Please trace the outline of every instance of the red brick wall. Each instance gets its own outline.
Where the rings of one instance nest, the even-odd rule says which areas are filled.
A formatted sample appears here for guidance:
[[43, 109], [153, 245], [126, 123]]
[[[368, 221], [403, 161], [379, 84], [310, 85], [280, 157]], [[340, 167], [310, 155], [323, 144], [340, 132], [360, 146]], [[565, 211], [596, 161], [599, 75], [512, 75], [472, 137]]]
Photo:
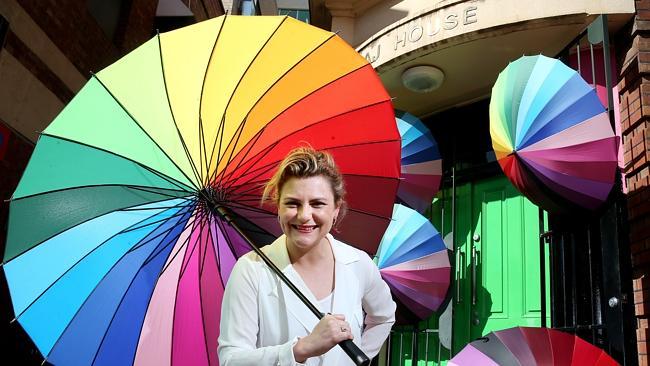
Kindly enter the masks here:
[[617, 48], [621, 53], [620, 60], [622, 65], [619, 85], [624, 157], [624, 171], [626, 175], [628, 190], [628, 214], [634, 282], [633, 281], [635, 311], [637, 319], [637, 343], [640, 365], [649, 365], [648, 350], [650, 343], [649, 324], [650, 314], [650, 132], [648, 128], [650, 124], [650, 0], [636, 0], [637, 13], [633, 22], [623, 33]]
[[87, 75], [91, 72], [97, 72], [151, 37], [153, 32], [153, 23], [158, 0], [136, 0], [126, 1], [123, 9], [123, 13], [114, 38], [110, 39], [103, 30], [89, 11], [87, 1], [83, 0], [16, 0], [19, 4], [31, 17], [56, 45], [77, 68], [82, 74]]

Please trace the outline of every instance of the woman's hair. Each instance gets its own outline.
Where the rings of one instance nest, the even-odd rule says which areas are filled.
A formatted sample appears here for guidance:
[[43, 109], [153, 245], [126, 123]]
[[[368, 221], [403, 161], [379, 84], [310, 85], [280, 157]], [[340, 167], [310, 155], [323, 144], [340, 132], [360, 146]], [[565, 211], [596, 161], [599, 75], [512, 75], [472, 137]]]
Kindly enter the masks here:
[[276, 172], [264, 187], [262, 198], [262, 202], [271, 201], [277, 205], [282, 188], [287, 181], [291, 178], [307, 178], [317, 176], [323, 176], [329, 181], [334, 197], [335, 203], [340, 203], [341, 206], [338, 217], [339, 221], [343, 218], [346, 210], [344, 180], [332, 156], [328, 153], [324, 151], [318, 151], [310, 147], [299, 147], [290, 151], [280, 164]]

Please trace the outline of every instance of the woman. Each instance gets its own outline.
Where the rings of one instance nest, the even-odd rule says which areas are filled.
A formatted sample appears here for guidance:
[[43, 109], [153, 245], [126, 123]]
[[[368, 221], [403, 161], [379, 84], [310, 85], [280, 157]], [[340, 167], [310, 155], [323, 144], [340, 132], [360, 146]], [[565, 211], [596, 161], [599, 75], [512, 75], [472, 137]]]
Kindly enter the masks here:
[[394, 321], [395, 306], [388, 287], [381, 278], [378, 269], [367, 254], [333, 238], [329, 232], [343, 217], [345, 210], [343, 179], [330, 154], [302, 147], [290, 152], [281, 163], [279, 169], [265, 186], [263, 200], [271, 198], [278, 207], [278, 219], [284, 235], [262, 250], [321, 312], [328, 314], [319, 321], [288, 287], [274, 274], [253, 251], [240, 258], [234, 267], [224, 292], [218, 352], [221, 365], [349, 365], [353, 364], [337, 343], [350, 338], [370, 357], [374, 357], [387, 337]]

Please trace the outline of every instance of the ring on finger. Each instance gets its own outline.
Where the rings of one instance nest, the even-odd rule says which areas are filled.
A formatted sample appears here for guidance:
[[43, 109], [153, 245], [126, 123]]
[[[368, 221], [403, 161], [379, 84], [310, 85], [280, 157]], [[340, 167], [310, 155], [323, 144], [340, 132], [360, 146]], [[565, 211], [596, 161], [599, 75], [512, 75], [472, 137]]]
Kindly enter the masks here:
[[348, 330], [344, 327], [339, 328], [341, 329], [341, 332], [345, 332]]

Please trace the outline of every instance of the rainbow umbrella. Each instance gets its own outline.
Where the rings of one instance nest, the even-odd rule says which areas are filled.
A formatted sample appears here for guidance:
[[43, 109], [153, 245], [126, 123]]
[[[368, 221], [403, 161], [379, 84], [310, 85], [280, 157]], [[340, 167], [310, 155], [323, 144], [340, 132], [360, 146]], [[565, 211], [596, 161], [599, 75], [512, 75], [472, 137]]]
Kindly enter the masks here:
[[430, 131], [418, 118], [406, 112], [396, 111], [396, 122], [402, 139], [400, 184], [397, 195], [400, 202], [422, 213], [429, 208], [434, 197], [438, 192], [442, 176], [442, 159], [437, 144]]
[[614, 366], [619, 364], [602, 350], [574, 335], [547, 328], [521, 327], [516, 327], [490, 333], [486, 336], [470, 343], [466, 346], [453, 358], [449, 361], [448, 366], [473, 366], [477, 365], [494, 366], [544, 365], [589, 366]]
[[240, 228], [260, 244], [268, 243], [280, 233], [273, 207], [260, 206], [261, 187], [287, 152], [305, 141], [334, 155], [345, 177], [350, 211], [337, 236], [373, 254], [390, 219], [399, 176], [399, 135], [395, 126], [391, 100], [371, 66], [339, 37], [288, 17], [225, 17], [217, 18], [158, 36], [92, 77], [72, 101], [43, 132], [11, 201], [8, 234], [3, 266], [17, 320], [50, 363], [69, 365], [217, 365], [217, 342], [222, 292], [236, 258], [251, 249], [213, 207], [227, 207]]
[[[382, 239], [375, 259], [382, 277], [390, 287], [397, 301], [401, 304], [402, 316], [407, 319], [412, 318], [412, 313], [420, 319], [425, 319], [438, 309], [446, 297], [450, 283], [451, 268], [448, 255], [448, 251], [439, 233], [429, 221], [419, 213], [409, 208], [395, 203], [393, 211], [393, 218]], [[405, 308], [409, 311], [404, 312]]]
[[548, 210], [559, 211], [568, 206], [595, 209], [605, 201], [614, 183], [617, 164], [617, 139], [611, 127], [608, 116], [595, 91], [576, 72], [557, 60], [541, 56], [524, 56], [510, 64], [500, 74], [492, 90], [492, 98], [490, 104], [490, 130], [493, 148], [504, 173], [518, 189], [535, 203]]

